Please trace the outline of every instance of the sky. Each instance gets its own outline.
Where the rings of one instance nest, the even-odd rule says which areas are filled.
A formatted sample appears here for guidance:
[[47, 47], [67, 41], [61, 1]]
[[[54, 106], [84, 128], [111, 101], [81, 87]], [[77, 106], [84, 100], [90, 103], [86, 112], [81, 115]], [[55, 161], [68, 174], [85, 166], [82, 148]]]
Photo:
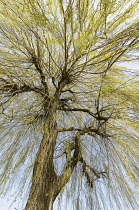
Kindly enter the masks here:
[[[14, 196], [14, 192], [12, 189], [10, 194], [6, 194], [8, 195], [4, 198], [2, 199], [0, 199], [0, 210], [23, 210], [23, 208], [21, 206], [21, 202], [19, 197], [19, 200], [13, 200], [15, 199]], [[130, 68], [135, 70], [139, 70], [139, 64], [135, 63], [130, 63], [130, 64], [127, 62], [123, 64], [125, 66], [129, 68], [130, 70]], [[55, 203], [54, 206], [54, 210], [58, 210], [56, 208], [57, 203]], [[14, 203], [13, 204], [13, 205], [10, 204]], [[60, 209], [63, 210], [65, 209]], [[71, 210], [73, 209], [68, 209]]]

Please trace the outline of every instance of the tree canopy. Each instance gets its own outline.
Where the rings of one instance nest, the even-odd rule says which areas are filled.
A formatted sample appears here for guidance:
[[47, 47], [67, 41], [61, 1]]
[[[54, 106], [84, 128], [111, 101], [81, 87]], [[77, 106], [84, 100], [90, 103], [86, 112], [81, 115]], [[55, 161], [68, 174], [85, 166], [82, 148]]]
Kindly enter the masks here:
[[[43, 164], [47, 166], [43, 173], [48, 172], [46, 179], [51, 175], [51, 170], [58, 189], [56, 197], [67, 199], [71, 198], [69, 206], [73, 200], [73, 209], [114, 209], [138, 209], [138, 180], [139, 146], [138, 142], [139, 136], [139, 71], [130, 67], [139, 61], [139, 17], [137, 13], [139, 7], [138, 0], [66, 0], [15, 0], [0, 0], [0, 93], [0, 108], [1, 120], [0, 124], [1, 134], [1, 160], [2, 166], [1, 193], [6, 194], [16, 182], [20, 189], [15, 193], [15, 197], [22, 196], [27, 199], [33, 178], [39, 171], [38, 166], [43, 158], [41, 154], [45, 154]], [[42, 142], [46, 142], [44, 151]], [[124, 63], [130, 66], [125, 68]], [[45, 191], [46, 198], [48, 193]]]

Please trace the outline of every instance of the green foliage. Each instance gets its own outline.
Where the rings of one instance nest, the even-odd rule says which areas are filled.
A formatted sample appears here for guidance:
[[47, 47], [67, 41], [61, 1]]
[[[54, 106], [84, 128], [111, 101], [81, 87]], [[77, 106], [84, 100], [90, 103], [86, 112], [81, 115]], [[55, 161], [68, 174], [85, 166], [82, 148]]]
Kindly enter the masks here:
[[[138, 62], [139, 38], [139, 20], [137, 12], [139, 8], [138, 1], [120, 0], [53, 0], [49, 1], [41, 0], [0, 0], [0, 50], [0, 93], [0, 114], [2, 115], [0, 124], [1, 134], [1, 150], [2, 176], [1, 180], [2, 186], [2, 193], [6, 193], [17, 180], [21, 190], [28, 189], [29, 175], [33, 169], [36, 154], [39, 148], [43, 136], [46, 132], [45, 128], [47, 112], [53, 108], [59, 132], [55, 148], [54, 159], [55, 170], [58, 175], [64, 173], [65, 169], [69, 163], [66, 159], [65, 154], [72, 160], [72, 154], [75, 149], [73, 142], [76, 134], [80, 132], [80, 158], [75, 167], [70, 180], [63, 190], [61, 194], [73, 198], [73, 193], [76, 201], [72, 205], [77, 209], [90, 209], [90, 205], [95, 209], [108, 209], [107, 204], [112, 209], [138, 209], [138, 166], [139, 160], [138, 156], [139, 122], [139, 87], [138, 70], [126, 68], [124, 62], [133, 65]], [[70, 141], [71, 152], [67, 153]], [[63, 196], [58, 196], [61, 201]]]

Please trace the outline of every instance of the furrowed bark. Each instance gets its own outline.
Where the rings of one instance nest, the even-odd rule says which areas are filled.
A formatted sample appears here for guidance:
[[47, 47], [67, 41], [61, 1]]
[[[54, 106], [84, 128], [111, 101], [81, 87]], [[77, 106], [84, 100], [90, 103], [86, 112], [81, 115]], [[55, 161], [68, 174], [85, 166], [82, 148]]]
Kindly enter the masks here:
[[54, 170], [53, 157], [54, 150], [56, 142], [57, 135], [57, 131], [56, 122], [49, 116], [47, 121], [46, 122], [45, 127], [45, 131], [44, 136], [40, 145], [40, 147], [36, 156], [33, 172], [32, 184], [27, 204], [25, 208], [25, 210], [52, 210], [53, 203], [57, 195], [57, 176]]
[[54, 157], [54, 151], [58, 130], [53, 116], [51, 112], [51, 116], [47, 116], [48, 120], [46, 120], [45, 129], [45, 133], [39, 148], [36, 158], [33, 171], [32, 184], [27, 204], [26, 205], [25, 210], [52, 210], [53, 208], [53, 204], [57, 196], [69, 180], [74, 169], [74, 168], [79, 160], [78, 155], [79, 157], [79, 137], [76, 136], [75, 141], [75, 150], [73, 155], [70, 160], [70, 162], [67, 162], [67, 167], [61, 176], [58, 177], [54, 169], [53, 159]]

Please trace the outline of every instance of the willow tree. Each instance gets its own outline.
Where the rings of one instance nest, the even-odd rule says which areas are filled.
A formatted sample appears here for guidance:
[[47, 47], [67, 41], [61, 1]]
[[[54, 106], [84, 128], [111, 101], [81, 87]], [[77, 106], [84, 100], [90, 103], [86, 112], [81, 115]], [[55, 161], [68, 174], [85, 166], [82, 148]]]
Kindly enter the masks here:
[[[138, 72], [133, 69], [125, 68], [124, 62], [138, 62], [139, 38], [139, 20], [137, 15], [138, 1], [118, 0], [53, 0], [49, 1], [41, 0], [0, 0], [0, 16], [1, 20], [0, 33], [0, 66], [1, 116], [1, 131], [2, 193], [6, 193], [16, 181], [25, 197], [29, 195], [25, 210], [52, 210], [55, 199], [60, 195], [75, 198], [74, 208], [79, 209], [124, 209], [138, 209], [137, 194], [138, 179], [137, 174], [138, 159], [139, 117], [139, 85]], [[32, 175], [29, 194], [27, 184], [31, 173]], [[66, 188], [70, 191], [68, 195], [64, 193]]]

